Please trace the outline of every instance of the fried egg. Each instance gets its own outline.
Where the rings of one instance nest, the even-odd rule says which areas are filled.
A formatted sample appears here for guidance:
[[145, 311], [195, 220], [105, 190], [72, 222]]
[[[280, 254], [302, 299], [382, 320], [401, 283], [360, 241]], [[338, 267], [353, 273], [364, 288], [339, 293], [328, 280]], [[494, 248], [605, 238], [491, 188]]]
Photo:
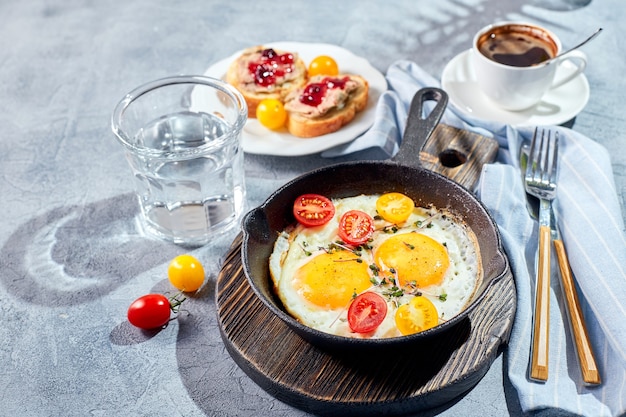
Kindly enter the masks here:
[[[347, 337], [376, 338], [397, 337], [403, 334], [396, 325], [395, 313], [400, 306], [407, 304], [417, 296], [426, 297], [436, 307], [439, 323], [449, 319], [463, 311], [482, 278], [482, 269], [476, 237], [469, 227], [445, 210], [432, 207], [414, 207], [407, 220], [398, 225], [388, 222], [377, 215], [376, 202], [381, 195], [360, 195], [352, 197], [332, 200], [336, 210], [332, 219], [322, 226], [310, 227], [295, 224], [279, 234], [269, 261], [269, 267], [275, 290], [286, 310], [304, 325], [329, 333]], [[382, 296], [387, 304], [387, 313], [381, 324], [373, 331], [366, 333], [354, 333], [348, 322], [347, 313], [352, 300], [358, 295], [368, 291], [374, 292]], [[374, 220], [375, 230], [368, 243], [355, 248], [340, 241], [338, 236], [339, 218], [349, 210], [359, 210], [369, 214]]]

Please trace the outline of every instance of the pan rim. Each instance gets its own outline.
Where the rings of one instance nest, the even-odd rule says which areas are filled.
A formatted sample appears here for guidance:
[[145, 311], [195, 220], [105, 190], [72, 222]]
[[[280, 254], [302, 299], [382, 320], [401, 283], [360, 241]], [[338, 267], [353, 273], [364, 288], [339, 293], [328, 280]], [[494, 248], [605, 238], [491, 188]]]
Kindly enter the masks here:
[[[501, 236], [497, 225], [488, 209], [478, 197], [466, 188], [441, 174], [419, 166], [410, 166], [390, 160], [363, 160], [361, 161], [349, 161], [317, 168], [292, 179], [273, 192], [262, 204], [248, 212], [242, 221], [243, 231], [241, 254], [243, 269], [246, 278], [254, 293], [270, 311], [301, 336], [314, 343], [334, 348], [381, 348], [402, 346], [427, 340], [451, 329], [466, 319], [469, 315], [484, 299], [490, 288], [510, 273], [510, 265], [508, 257], [504, 249]], [[272, 295], [271, 300], [258, 286], [253, 276], [253, 272], [250, 267], [249, 249], [252, 244], [252, 235], [246, 226], [252, 217], [260, 214], [265, 215], [265, 210], [277, 199], [302, 182], [318, 175], [329, 175], [334, 171], [340, 171], [363, 165], [370, 166], [387, 166], [393, 169], [407, 169], [418, 175], [424, 175], [449, 186], [461, 193], [480, 209], [488, 222], [495, 238], [493, 246], [495, 250], [490, 260], [496, 259], [502, 264], [500, 270], [489, 277], [487, 283], [463, 311], [442, 323], [432, 328], [416, 334], [386, 338], [369, 339], [365, 338], [355, 338], [327, 333], [304, 325], [286, 311], [276, 296]], [[272, 284], [268, 282], [271, 291]], [[276, 242], [273, 238], [271, 245]]]

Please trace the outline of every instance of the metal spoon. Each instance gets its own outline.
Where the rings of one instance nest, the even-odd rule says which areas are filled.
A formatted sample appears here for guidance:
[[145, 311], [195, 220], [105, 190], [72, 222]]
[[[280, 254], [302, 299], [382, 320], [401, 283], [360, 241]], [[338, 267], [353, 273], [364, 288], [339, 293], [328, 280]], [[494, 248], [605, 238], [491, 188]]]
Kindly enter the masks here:
[[543, 62], [543, 64], [545, 64], [557, 59], [558, 59], [567, 54], [579, 48], [593, 39], [603, 30], [602, 28], [598, 28], [593, 34], [579, 44], [571, 48], [566, 51], [561, 53], [555, 57]]

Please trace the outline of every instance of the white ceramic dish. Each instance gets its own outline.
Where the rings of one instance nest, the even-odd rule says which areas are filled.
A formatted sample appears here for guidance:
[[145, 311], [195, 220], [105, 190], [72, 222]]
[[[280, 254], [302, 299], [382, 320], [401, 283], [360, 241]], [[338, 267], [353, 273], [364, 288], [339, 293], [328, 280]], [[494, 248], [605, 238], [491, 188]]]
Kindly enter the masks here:
[[[454, 57], [444, 69], [442, 75], [442, 88], [448, 93], [451, 104], [457, 109], [463, 113], [473, 117], [518, 126], [541, 125], [559, 125], [572, 119], [583, 109], [588, 101], [590, 92], [587, 78], [582, 74], [565, 84], [548, 92], [536, 106], [523, 111], [509, 111], [502, 109], [491, 103], [478, 87], [470, 57], [470, 51], [468, 50]], [[557, 70], [557, 79], [560, 71], [564, 71], [573, 64], [565, 62], [562, 69]]]
[[[357, 115], [353, 121], [336, 132], [314, 138], [302, 139], [289, 134], [286, 129], [279, 131], [272, 131], [264, 127], [255, 119], [248, 119], [242, 134], [242, 143], [244, 151], [248, 153], [284, 156], [297, 156], [317, 153], [335, 146], [349, 142], [366, 131], [373, 124], [376, 104], [380, 95], [387, 90], [387, 83], [385, 77], [366, 60], [339, 46], [328, 44], [292, 42], [274, 42], [263, 45], [273, 48], [297, 52], [308, 66], [313, 58], [320, 55], [329, 55], [335, 59], [342, 73], [354, 73], [362, 76], [368, 81], [370, 89], [368, 103], [365, 109]], [[231, 62], [235, 60], [243, 51], [238, 51], [231, 56], [214, 64], [205, 71], [204, 75], [223, 79]]]

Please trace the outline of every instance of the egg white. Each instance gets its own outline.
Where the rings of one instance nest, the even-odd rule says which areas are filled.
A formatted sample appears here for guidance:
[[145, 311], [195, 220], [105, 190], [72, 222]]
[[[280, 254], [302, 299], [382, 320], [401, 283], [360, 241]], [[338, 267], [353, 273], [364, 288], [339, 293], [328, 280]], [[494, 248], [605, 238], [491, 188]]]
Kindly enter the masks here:
[[324, 226], [310, 227], [295, 225], [280, 233], [269, 261], [269, 269], [276, 291], [286, 310], [303, 324], [321, 331], [348, 337], [384, 338], [402, 336], [395, 324], [395, 311], [399, 305], [409, 302], [415, 295], [406, 293], [400, 297], [391, 297], [384, 295], [392, 285], [374, 285], [382, 280], [371, 271], [372, 287], [368, 290], [382, 295], [387, 300], [388, 312], [383, 322], [374, 332], [363, 334], [352, 332], [347, 321], [348, 305], [336, 309], [319, 307], [305, 299], [292, 284], [297, 270], [316, 256], [324, 252], [339, 239], [337, 235], [339, 220], [344, 213], [350, 210], [361, 210], [375, 218], [375, 230], [370, 245], [372, 250], [361, 250], [360, 257], [369, 265], [374, 263], [374, 254], [377, 247], [390, 237], [402, 233], [422, 233], [447, 247], [450, 264], [441, 284], [417, 289], [421, 294], [434, 303], [441, 322], [449, 319], [463, 311], [482, 277], [482, 268], [478, 246], [475, 236], [469, 227], [446, 211], [433, 208], [416, 207], [407, 221], [400, 225], [394, 225], [376, 217], [375, 203], [380, 195], [360, 195], [353, 197], [332, 200], [337, 213]]

